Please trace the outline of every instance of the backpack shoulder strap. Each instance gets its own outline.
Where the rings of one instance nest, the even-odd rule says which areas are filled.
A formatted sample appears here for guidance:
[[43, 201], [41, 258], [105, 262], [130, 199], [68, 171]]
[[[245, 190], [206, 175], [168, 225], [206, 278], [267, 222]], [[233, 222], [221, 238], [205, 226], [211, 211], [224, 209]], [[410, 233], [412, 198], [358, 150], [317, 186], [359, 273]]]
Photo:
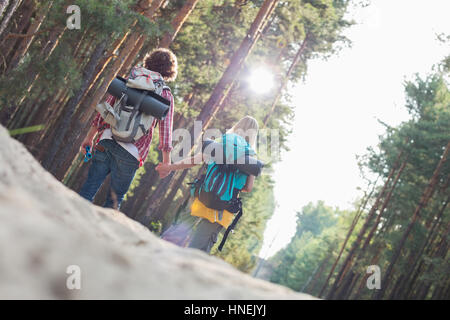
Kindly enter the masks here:
[[157, 90], [155, 92], [160, 95], [162, 95], [162, 93], [164, 90], [168, 90], [171, 91], [170, 87], [166, 85], [165, 81], [162, 79], [158, 79], [153, 81], [156, 86]]
[[242, 208], [242, 203], [240, 199], [239, 198], [237, 199], [239, 202], [239, 210], [232, 222], [226, 230], [224, 234], [221, 242], [218, 248], [219, 251], [222, 251], [222, 249], [225, 243], [230, 232], [234, 232], [233, 231], [237, 223], [241, 217], [243, 213]]

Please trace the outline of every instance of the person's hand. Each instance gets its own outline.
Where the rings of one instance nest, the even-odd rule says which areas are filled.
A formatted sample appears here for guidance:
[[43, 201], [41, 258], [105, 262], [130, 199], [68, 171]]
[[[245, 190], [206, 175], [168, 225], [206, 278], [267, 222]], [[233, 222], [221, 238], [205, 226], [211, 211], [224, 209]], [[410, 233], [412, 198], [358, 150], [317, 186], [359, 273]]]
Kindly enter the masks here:
[[170, 165], [165, 163], [159, 163], [156, 167], [155, 169], [157, 170], [160, 177], [162, 179], [168, 176], [169, 174], [172, 170]]
[[89, 146], [91, 150], [92, 153], [93, 140], [92, 142], [93, 139], [86, 138], [82, 143], [80, 149], [80, 151], [84, 154], [86, 154], [86, 147]]

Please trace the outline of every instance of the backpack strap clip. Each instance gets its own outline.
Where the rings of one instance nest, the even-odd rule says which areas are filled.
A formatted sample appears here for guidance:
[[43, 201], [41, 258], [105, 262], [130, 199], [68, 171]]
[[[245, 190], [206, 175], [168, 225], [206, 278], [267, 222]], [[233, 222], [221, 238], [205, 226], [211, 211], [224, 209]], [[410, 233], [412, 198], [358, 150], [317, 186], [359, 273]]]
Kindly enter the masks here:
[[243, 213], [242, 208], [242, 203], [240, 198], [238, 198], [239, 202], [239, 210], [237, 214], [230, 225], [229, 225], [224, 234], [221, 242], [218, 248], [219, 251], [222, 251], [222, 249], [225, 243], [230, 232], [233, 233], [234, 231], [234, 229], [237, 223], [241, 217]]

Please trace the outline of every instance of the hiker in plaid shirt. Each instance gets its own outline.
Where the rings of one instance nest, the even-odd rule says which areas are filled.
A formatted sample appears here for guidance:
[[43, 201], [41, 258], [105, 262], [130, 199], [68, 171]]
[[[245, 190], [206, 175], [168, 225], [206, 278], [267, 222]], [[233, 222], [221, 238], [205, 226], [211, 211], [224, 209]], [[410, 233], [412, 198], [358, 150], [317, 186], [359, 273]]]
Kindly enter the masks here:
[[[85, 153], [88, 145], [94, 153], [87, 179], [80, 192], [81, 196], [92, 202], [98, 190], [108, 175], [111, 174], [111, 186], [104, 206], [118, 209], [135, 175], [136, 170], [143, 164], [148, 154], [155, 126], [158, 122], [160, 142], [158, 148], [162, 152], [163, 163], [170, 164], [170, 155], [172, 148], [172, 139], [174, 100], [170, 90], [165, 89], [161, 96], [170, 101], [169, 111], [164, 120], [154, 120], [149, 132], [134, 143], [119, 142], [113, 139], [110, 127], [98, 113], [93, 121], [92, 126], [81, 146], [81, 151]], [[159, 73], [165, 82], [175, 80], [177, 73], [177, 58], [170, 50], [161, 48], [155, 50], [145, 57], [143, 67], [149, 70]], [[139, 67], [134, 67], [131, 72], [129, 78], [133, 79], [139, 71]], [[115, 97], [108, 95], [106, 101], [112, 106], [115, 102]], [[94, 138], [98, 132], [98, 137], [94, 146]], [[161, 178], [167, 176], [162, 174]]]

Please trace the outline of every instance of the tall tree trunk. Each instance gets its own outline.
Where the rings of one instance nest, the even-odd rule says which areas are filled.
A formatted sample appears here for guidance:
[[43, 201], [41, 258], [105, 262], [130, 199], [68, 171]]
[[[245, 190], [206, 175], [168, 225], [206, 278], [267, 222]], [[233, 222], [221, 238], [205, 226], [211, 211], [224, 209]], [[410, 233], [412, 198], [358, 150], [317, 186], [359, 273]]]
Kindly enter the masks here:
[[71, 130], [69, 132], [70, 136], [66, 138], [74, 142], [74, 143], [63, 147], [60, 151], [61, 153], [60, 160], [54, 164], [58, 167], [58, 171], [54, 173], [58, 179], [62, 179], [65, 176], [78, 152], [77, 143], [81, 143], [90, 127], [88, 119], [92, 117], [94, 113], [91, 109], [86, 110], [86, 108], [90, 102], [85, 101], [92, 101], [91, 97], [99, 91], [96, 85], [100, 76], [101, 75], [112, 58], [112, 54], [120, 45], [122, 41], [118, 41], [115, 47], [110, 50], [110, 55], [99, 63], [96, 68], [95, 75], [90, 81], [84, 93], [72, 118], [70, 126]]
[[[41, 153], [38, 157], [41, 162], [45, 159], [47, 150], [51, 148], [55, 135], [62, 121], [64, 115], [65, 107], [68, 103], [71, 98], [71, 94], [69, 90], [63, 88], [55, 95], [55, 99], [48, 105], [47, 112], [45, 116], [46, 121], [46, 127], [41, 136], [39, 145], [40, 149], [45, 150], [45, 153]], [[83, 60], [83, 63], [77, 66], [80, 70], [84, 70], [86, 66]], [[86, 49], [86, 55], [88, 55], [88, 51]], [[72, 144], [75, 142], [70, 139]], [[83, 93], [81, 93], [81, 98], [83, 97]], [[86, 83], [85, 85], [87, 86], [90, 84]], [[71, 117], [73, 118], [73, 112]], [[95, 71], [92, 73], [95, 74]]]
[[440, 297], [442, 293], [444, 290], [444, 286], [436, 285], [432, 295], [431, 300], [440, 300]]
[[401, 166], [393, 182], [392, 186], [385, 199], [380, 210], [375, 222], [372, 227], [365, 241], [361, 250], [364, 253], [370, 242], [375, 233], [376, 230], [380, 222], [384, 212], [392, 196], [393, 191], [394, 191], [400, 177], [407, 163], [405, 158], [405, 160]]
[[[80, 121], [85, 121], [90, 116], [90, 112], [94, 112], [95, 107], [104, 96], [110, 83], [119, 73], [124, 67], [128, 68], [127, 64], [134, 58], [142, 48], [146, 39], [146, 35], [136, 30], [131, 36], [127, 38], [120, 50], [119, 58], [117, 57], [110, 69], [109, 73], [105, 75], [101, 85], [87, 104], [87, 107], [82, 116]], [[143, 15], [152, 21], [156, 11], [160, 8], [164, 1], [156, 0], [151, 3], [150, 7], [143, 12]], [[138, 2], [139, 6], [144, 5], [142, 1]]]
[[39, 10], [35, 19], [28, 29], [27, 34], [20, 42], [18, 47], [15, 52], [10, 62], [8, 67], [8, 71], [10, 71], [16, 67], [25, 55], [35, 37], [36, 32], [39, 30], [48, 12], [53, 4], [53, 1], [49, 1], [44, 7]]
[[11, 0], [0, 0], [0, 23], [3, 19], [3, 14], [8, 6], [10, 1]]
[[[135, 48], [137, 39], [141, 37], [141, 33], [136, 31], [130, 36], [130, 32], [126, 33], [122, 38], [118, 38], [110, 51], [105, 58], [101, 61], [97, 67], [96, 78], [99, 77], [111, 60], [114, 52], [122, 46], [119, 56], [114, 60], [114, 64], [109, 68], [111, 72], [103, 76], [103, 81], [99, 88], [94, 88], [94, 82], [91, 82], [89, 88], [83, 96], [84, 102], [79, 102], [82, 104], [78, 108], [71, 124], [71, 129], [74, 133], [74, 141], [73, 145], [63, 149], [64, 156], [58, 170], [57, 175], [60, 179], [67, 180], [66, 174], [69, 173], [77, 175], [86, 171], [84, 168], [80, 167], [78, 159], [78, 148], [75, 146], [79, 145], [89, 129], [94, 112], [93, 108], [86, 110], [85, 106], [89, 107], [96, 105], [95, 101], [99, 102], [101, 98], [105, 95], [107, 87], [112, 79], [116, 76], [117, 70], [123, 66], [124, 61], [130, 54], [130, 50]], [[150, 6], [150, 1], [138, 1], [138, 5], [134, 8], [148, 18], [152, 18], [154, 14], [165, 1], [153, 1]], [[74, 188], [80, 188], [80, 178], [71, 179]], [[136, 25], [137, 21], [136, 19], [130, 27], [131, 29]], [[70, 169], [72, 165], [78, 167]]]
[[176, 180], [176, 181], [171, 188], [169, 193], [158, 207], [154, 215], [154, 219], [157, 220], [161, 220], [162, 216], [166, 213], [175, 196], [181, 185], [185, 179], [189, 171], [189, 170], [185, 169]]
[[352, 280], [348, 288], [343, 292], [341, 297], [339, 298], [349, 300], [353, 292], [356, 285], [357, 285], [358, 281], [361, 277], [361, 274], [356, 273], [352, 279]]
[[417, 272], [420, 268], [420, 261], [422, 261], [422, 256], [428, 244], [432, 243], [433, 237], [438, 227], [442, 221], [442, 217], [445, 210], [450, 200], [450, 195], [444, 203], [441, 208], [438, 212], [437, 217], [431, 228], [428, 233], [428, 235], [424, 242], [421, 246], [417, 253], [415, 251], [411, 251], [408, 261], [409, 260], [414, 262], [410, 265], [405, 273], [407, 276], [404, 283], [405, 290], [406, 294], [412, 291], [412, 288], [418, 274]]
[[[448, 236], [450, 228], [450, 222], [448, 222], [442, 233], [438, 231], [434, 234], [427, 245], [427, 247], [424, 251], [424, 253], [427, 257], [431, 257], [435, 256], [437, 252], [436, 248], [439, 248], [440, 244], [442, 244], [442, 240], [444, 240]], [[413, 298], [419, 295], [418, 293], [423, 286], [423, 282], [416, 281], [418, 280], [420, 275], [426, 272], [426, 266], [425, 261], [426, 260], [422, 259], [413, 276], [411, 282], [411, 288], [408, 293], [409, 294], [408, 298]], [[442, 238], [438, 239], [439, 235]], [[439, 231], [439, 226], [437, 228]]]
[[290, 65], [289, 69], [288, 70], [283, 78], [281, 83], [278, 89], [275, 97], [272, 103], [271, 107], [269, 111], [264, 118], [263, 123], [266, 127], [270, 117], [273, 113], [274, 112], [282, 93], [286, 86], [292, 73], [295, 69], [298, 63], [301, 59], [302, 55], [304, 51], [307, 47], [309, 35], [309, 33], [307, 33], [294, 58]]
[[374, 192], [376, 187], [376, 182], [375, 182], [372, 189], [368, 195], [367, 194], [363, 203], [362, 202], [358, 209], [357, 213], [356, 213], [345, 239], [342, 245], [338, 255], [332, 266], [328, 275], [318, 295], [319, 297], [323, 295], [327, 286], [328, 286], [330, 280], [339, 261], [347, 244], [347, 243], [351, 236], [355, 227], [356, 227], [362, 213], [365, 209], [369, 200]]
[[[246, 36], [242, 41], [239, 48], [234, 53], [227, 68], [202, 109], [197, 119], [202, 122], [202, 130], [207, 129], [212, 119], [219, 109], [227, 95], [239, 73], [245, 60], [260, 36], [260, 32], [264, 27], [279, 1], [280, 0], [265, 0], [263, 4], [258, 12], [256, 17], [249, 29]], [[144, 217], [140, 217], [140, 221], [144, 221], [145, 225], [151, 219], [154, 209], [158, 207], [167, 190], [173, 175], [170, 175], [162, 180], [152, 196], [152, 202]], [[191, 136], [195, 140], [200, 137], [194, 137], [192, 129]]]
[[[38, 94], [36, 99], [29, 97], [23, 102], [21, 102], [20, 109], [22, 114], [30, 115], [24, 121], [27, 123], [34, 122], [33, 115], [37, 113], [39, 114], [43, 113], [46, 119], [50, 119], [55, 112], [42, 112], [42, 108], [48, 107], [48, 101], [44, 106], [44, 101], [39, 101], [40, 94]], [[61, 108], [54, 108], [55, 105], [63, 105], [58, 103], [57, 97], [65, 97], [60, 93], [69, 91], [65, 88], [60, 88], [57, 92], [53, 97], [48, 97], [47, 100], [50, 101], [50, 110], [59, 109]], [[89, 28], [86, 28], [86, 31], [80, 36], [78, 38], [73, 40], [73, 45], [72, 45], [74, 52], [78, 51], [81, 45], [81, 41], [89, 30]], [[47, 6], [41, 10], [41, 16], [45, 15], [50, 8], [51, 7]], [[15, 121], [15, 117], [11, 117], [11, 120], [8, 126], [13, 127], [18, 125], [14, 123]], [[45, 48], [41, 51], [41, 55], [42, 55], [46, 54]], [[84, 68], [80, 61], [79, 68], [80, 69]], [[63, 80], [66, 81], [68, 77], [68, 73]], [[56, 33], [53, 29], [51, 33]], [[46, 55], [44, 62], [48, 58]], [[47, 88], [45, 87], [42, 89], [47, 90]], [[27, 111], [32, 108], [31, 112]], [[41, 120], [38, 124], [42, 124]], [[34, 70], [30, 72], [33, 74]], [[19, 111], [17, 107], [16, 112]], [[29, 76], [33, 77], [34, 75]]]
[[[438, 246], [433, 258], [439, 258], [443, 260], [446, 256], [448, 252], [448, 248], [447, 237], [443, 237]], [[429, 280], [425, 280], [421, 290], [419, 292], [415, 298], [419, 300], [423, 300], [427, 298], [428, 295], [433, 283]], [[427, 273], [431, 273], [434, 269], [434, 265], [432, 263], [428, 268]], [[448, 228], [446, 234], [448, 235]]]
[[[58, 27], [51, 31], [48, 40], [42, 49], [40, 53], [40, 57], [42, 57], [43, 61], [47, 61], [50, 56], [57, 46], [66, 29], [65, 25], [64, 27]], [[40, 77], [40, 73], [36, 71], [31, 71], [28, 78], [32, 79], [25, 93], [18, 103], [19, 107], [27, 97], [33, 87], [39, 78]]]
[[143, 15], [149, 19], [152, 20], [157, 10], [159, 10], [166, 0], [153, 0], [148, 8], [144, 10]]
[[176, 16], [173, 20], [171, 24], [173, 30], [169, 32], [166, 32], [158, 46], [164, 48], [169, 48], [169, 47], [175, 38], [184, 23], [194, 9], [199, 0], [187, 0]]
[[[94, 111], [95, 106], [105, 94], [109, 84], [116, 76], [118, 71], [120, 72], [126, 69], [128, 70], [131, 64], [143, 47], [146, 39], [146, 35], [140, 35], [137, 31], [124, 46], [126, 48], [121, 50], [121, 54], [122, 56], [115, 60], [118, 63], [111, 68], [112, 72], [107, 75], [103, 80], [102, 85], [98, 88], [93, 96], [86, 104], [89, 108], [80, 108], [83, 112], [81, 113], [79, 122], [83, 124], [86, 120]], [[179, 14], [175, 18], [172, 25], [176, 31], [170, 39], [170, 42], [166, 42], [169, 46], [187, 18], [194, 8], [197, 1], [188, 1], [190, 2], [185, 4]], [[148, 18], [152, 19], [157, 9], [162, 5], [163, 1], [153, 1], [149, 8], [144, 10], [143, 14]], [[60, 168], [57, 174], [58, 177], [62, 178], [69, 168], [72, 161], [66, 162], [63, 164], [59, 164], [58, 167]], [[141, 0], [138, 4], [140, 8], [145, 8], [146, 2]], [[77, 142], [84, 136], [82, 131], [78, 136]], [[75, 153], [78, 151], [73, 149], [71, 153]], [[70, 157], [65, 151], [64, 156]], [[132, 45], [132, 50], [129, 46]]]
[[[11, 19], [13, 15], [16, 11], [20, 4], [21, 4], [22, 0], [12, 0], [8, 1], [5, 1], [8, 3], [5, 5], [0, 5], [3, 9], [4, 14], [1, 21], [0, 26], [0, 39], [2, 39], [2, 36]], [[5, 10], [6, 7], [6, 12]]]
[[312, 294], [314, 294], [317, 285], [316, 284], [320, 276], [322, 275], [325, 268], [327, 264], [332, 257], [332, 252], [329, 252], [326, 257], [322, 262], [319, 268], [313, 278], [311, 283], [308, 285], [307, 286], [305, 285], [307, 289], [305, 292]]
[[[360, 297], [362, 289], [365, 287], [369, 274], [366, 274], [363, 278], [357, 291], [353, 297], [353, 299], [357, 299]], [[384, 247], [382, 245], [378, 245], [376, 252], [370, 263], [370, 265], [377, 265], [380, 255]]]
[[101, 43], [97, 44], [83, 73], [83, 81], [81, 87], [77, 91], [75, 95], [70, 99], [64, 111], [62, 120], [56, 132], [55, 137], [54, 143], [52, 144], [48, 153], [42, 164], [46, 169], [53, 173], [57, 168], [51, 168], [51, 164], [55, 161], [56, 156], [66, 134], [74, 111], [79, 102], [80, 101], [90, 82], [90, 81], [94, 75], [96, 65], [102, 57], [104, 49], [106, 48], [107, 43], [104, 39]]
[[[123, 203], [120, 210], [124, 212], [132, 218], [140, 215], [137, 209], [137, 202], [141, 205], [143, 204], [146, 197], [151, 191], [152, 187], [159, 181], [159, 174], [155, 169], [155, 165], [147, 161], [144, 165], [145, 167], [145, 173], [140, 177], [139, 184], [132, 190], [133, 196], [128, 197]], [[179, 123], [179, 122], [174, 119], [174, 123]]]
[[144, 167], [145, 167], [145, 171], [140, 178], [139, 185], [136, 186], [133, 191], [133, 196], [128, 197], [123, 203], [120, 210], [127, 214], [129, 217], [134, 218], [135, 214], [136, 214], [137, 204], [142, 204], [147, 195], [149, 194], [151, 189], [151, 185], [155, 183], [159, 179], [159, 175], [155, 169], [155, 165], [149, 162], [145, 162]]
[[2, 72], [6, 72], [9, 66], [12, 57], [18, 45], [22, 39], [22, 33], [26, 32], [26, 29], [29, 28], [31, 19], [35, 13], [35, 2], [31, 0], [22, 1], [21, 5], [17, 9], [15, 14], [13, 15], [12, 20], [4, 31], [3, 36], [0, 41], [0, 49], [2, 56], [2, 61], [1, 61], [3, 65]]
[[[111, 175], [109, 174], [104, 181], [97, 192], [93, 200], [94, 205], [103, 206], [106, 202], [106, 200], [110, 191], [113, 194], [112, 190], [110, 189], [111, 183]], [[111, 196], [113, 200], [114, 199], [112, 194]], [[113, 208], [117, 209], [116, 207]]]
[[250, 28], [237, 51], [233, 55], [229, 64], [221, 78], [215, 87], [210, 97], [203, 107], [197, 120], [202, 121], [203, 129], [209, 128], [208, 127], [212, 118], [213, 118], [222, 102], [226, 97], [232, 85], [239, 73], [245, 60], [250, 53], [254, 45], [260, 37], [260, 32], [264, 27], [279, 1], [280, 0], [265, 0]]
[[[434, 192], [436, 184], [437, 184], [440, 171], [447, 158], [448, 153], [450, 149], [450, 141], [446, 147], [438, 164], [430, 180], [428, 185], [425, 189], [423, 193], [419, 203], [416, 208], [412, 216], [412, 218], [401, 239], [395, 250], [394, 254], [386, 271], [385, 271], [382, 283], [388, 284], [391, 277], [393, 268], [399, 257], [406, 241], [414, 225], [419, 218], [421, 210], [426, 206], [429, 200], [432, 196]], [[383, 286], [377, 293], [375, 296], [376, 299], [381, 299], [386, 291], [387, 286]]]
[[146, 38], [146, 37], [142, 35], [137, 41], [134, 47], [128, 56], [125, 60], [117, 73], [117, 75], [125, 77], [128, 75], [131, 70], [133, 66], [134, 61], [136, 61], [136, 60], [144, 46]]
[[355, 272], [354, 274], [353, 270], [350, 270], [344, 280], [342, 285], [336, 293], [335, 295], [335, 299], [341, 300], [345, 299], [343, 297], [349, 291], [351, 287], [355, 277]]
[[[29, 119], [28, 124], [29, 125], [47, 124], [47, 128], [43, 131], [26, 135], [24, 139], [24, 144], [28, 146], [26, 147], [39, 145], [38, 144], [46, 134], [52, 120], [56, 117], [55, 106], [62, 106], [64, 105], [63, 101], [67, 100], [68, 90], [63, 87], [58, 90], [54, 95], [48, 97], [38, 105], [34, 104], [33, 109], [33, 116]], [[83, 67], [84, 62], [82, 58], [78, 58], [87, 52], [87, 46], [85, 41], [90, 29], [86, 28], [74, 47], [74, 52], [73, 57], [79, 62], [78, 67], [81, 71]], [[64, 83], [68, 78], [67, 74], [64, 79]]]
[[352, 263], [353, 258], [362, 241], [364, 236], [375, 213], [379, 206], [379, 204], [386, 191], [391, 180], [396, 170], [399, 161], [403, 153], [401, 151], [397, 157], [396, 162], [390, 171], [382, 189], [378, 195], [376, 199], [374, 204], [368, 214], [365, 222], [358, 234], [357, 238], [353, 244], [351, 249], [346, 258], [335, 280], [331, 289], [328, 294], [327, 298], [331, 300], [334, 296], [340, 283], [344, 277], [346, 272], [349, 270]]

